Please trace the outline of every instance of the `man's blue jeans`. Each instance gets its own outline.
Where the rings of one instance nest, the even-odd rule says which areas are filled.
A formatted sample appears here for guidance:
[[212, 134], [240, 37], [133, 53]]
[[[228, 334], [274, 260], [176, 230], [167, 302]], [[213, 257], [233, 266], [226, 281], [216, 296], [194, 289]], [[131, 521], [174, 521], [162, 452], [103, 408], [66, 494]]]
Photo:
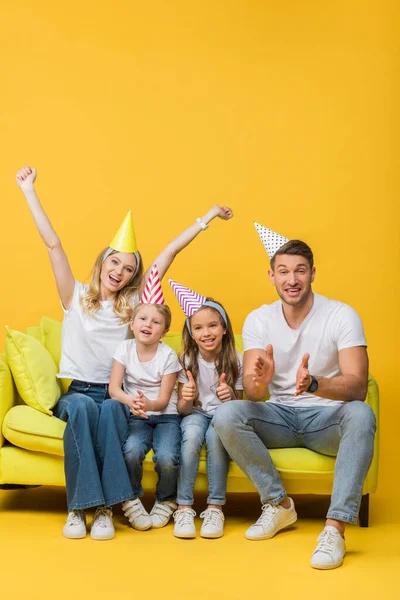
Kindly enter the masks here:
[[276, 505], [280, 503], [286, 495], [280, 476], [272, 461], [267, 449], [304, 447], [329, 456], [336, 456], [333, 491], [327, 518], [353, 523], [357, 522], [362, 493], [362, 487], [373, 457], [374, 437], [376, 427], [375, 416], [371, 408], [362, 401], [345, 402], [341, 405], [316, 407], [301, 407], [297, 408], [266, 402], [236, 401], [226, 403], [219, 407], [214, 417], [213, 424], [231, 458], [239, 465], [259, 492], [262, 504], [269, 503]]
[[181, 467], [178, 482], [178, 504], [190, 506], [194, 503], [193, 493], [199, 465], [200, 454], [204, 441], [206, 442], [207, 454], [207, 467], [209, 494], [207, 504], [224, 505], [226, 501], [226, 490], [229, 465], [229, 457], [215, 430], [212, 426], [213, 415], [208, 416], [199, 412], [194, 412], [182, 418], [181, 424], [182, 434], [181, 457]]
[[154, 452], [153, 459], [158, 477], [156, 489], [156, 499], [161, 502], [170, 500], [175, 501], [177, 492], [177, 481], [179, 472], [181, 439], [180, 416], [176, 414], [164, 414], [160, 415], [149, 415], [147, 419], [131, 415], [129, 419], [129, 434], [123, 447], [123, 452], [133, 491], [133, 498], [143, 495], [142, 480], [143, 470], [142, 463], [148, 451], [153, 448]]
[[[119, 429], [113, 421], [111, 426], [98, 426], [103, 407], [109, 403], [108, 385], [73, 381], [66, 395], [60, 398], [54, 410], [54, 415], [67, 423], [64, 435], [64, 464], [66, 480], [68, 510], [84, 509], [96, 506], [109, 506], [130, 499], [133, 495], [121, 448], [126, 438], [128, 417], [125, 417], [125, 425], [121, 419]], [[107, 418], [104, 423], [112, 421]]]

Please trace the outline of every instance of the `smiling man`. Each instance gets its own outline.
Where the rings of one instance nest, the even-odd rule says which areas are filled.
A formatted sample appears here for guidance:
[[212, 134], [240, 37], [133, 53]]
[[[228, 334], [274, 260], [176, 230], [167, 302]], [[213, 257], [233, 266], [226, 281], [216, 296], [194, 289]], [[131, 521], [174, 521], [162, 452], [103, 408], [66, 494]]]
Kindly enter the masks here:
[[[364, 403], [367, 392], [368, 360], [362, 323], [357, 313], [350, 306], [313, 293], [312, 286], [315, 276], [313, 253], [307, 244], [298, 240], [290, 240], [255, 223], [261, 239], [270, 257], [269, 277], [281, 299], [270, 305], [264, 305], [250, 313], [243, 327], [244, 355], [244, 390], [249, 401], [238, 401], [221, 406], [214, 417], [214, 425], [228, 453], [247, 475], [260, 494], [263, 511], [257, 522], [246, 531], [245, 538], [252, 540], [270, 539], [280, 530], [293, 524], [297, 518], [293, 500], [288, 497], [267, 448], [304, 447], [336, 458], [333, 492], [325, 526], [311, 559], [311, 567], [330, 570], [341, 565], [345, 554], [344, 531], [346, 523], [356, 523], [360, 505], [363, 483], [372, 460], [375, 429], [375, 417], [370, 407]], [[258, 402], [266, 397], [269, 390], [269, 402]]]

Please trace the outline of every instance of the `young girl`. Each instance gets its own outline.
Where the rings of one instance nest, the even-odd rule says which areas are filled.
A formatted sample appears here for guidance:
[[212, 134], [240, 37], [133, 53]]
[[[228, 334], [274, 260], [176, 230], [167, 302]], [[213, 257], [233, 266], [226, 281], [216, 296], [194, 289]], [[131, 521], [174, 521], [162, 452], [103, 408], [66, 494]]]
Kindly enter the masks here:
[[[136, 304], [149, 274], [144, 275], [141, 257], [136, 248], [131, 220], [125, 220], [122, 236], [115, 236], [112, 245], [99, 253], [94, 266], [90, 285], [84, 285], [74, 279], [68, 260], [60, 241], [41, 205], [34, 188], [36, 170], [26, 166], [16, 174], [17, 183], [23, 192], [38, 230], [47, 248], [64, 313], [61, 360], [59, 377], [73, 379], [68, 391], [59, 401], [53, 413], [67, 423], [64, 436], [65, 470], [69, 514], [62, 533], [69, 538], [81, 538], [86, 536], [86, 508], [97, 507], [91, 529], [92, 539], [111, 539], [114, 535], [111, 505], [132, 498], [132, 491], [121, 448], [121, 433], [112, 428], [104, 430], [98, 437], [98, 419], [104, 400], [109, 398], [108, 386], [113, 355], [119, 343], [127, 337], [130, 308]], [[198, 220], [166, 247], [156, 260], [161, 279], [165, 274], [176, 254], [191, 242], [215, 216], [228, 220], [232, 215], [230, 208], [215, 206], [203, 218]]]
[[207, 466], [209, 493], [207, 509], [199, 516], [204, 519], [199, 535], [206, 538], [217, 538], [223, 535], [224, 517], [221, 507], [225, 502], [229, 457], [212, 425], [213, 416], [221, 403], [242, 398], [242, 355], [235, 350], [235, 341], [230, 320], [221, 304], [194, 292], [170, 280], [171, 285], [187, 317], [183, 332], [183, 350], [180, 358], [183, 370], [178, 378], [178, 412], [183, 415], [182, 424], [181, 466], [178, 484], [178, 509], [174, 514], [174, 536], [184, 538], [196, 538], [196, 530], [194, 522], [195, 512], [192, 508], [194, 487], [199, 465], [200, 452], [205, 440], [207, 449]]

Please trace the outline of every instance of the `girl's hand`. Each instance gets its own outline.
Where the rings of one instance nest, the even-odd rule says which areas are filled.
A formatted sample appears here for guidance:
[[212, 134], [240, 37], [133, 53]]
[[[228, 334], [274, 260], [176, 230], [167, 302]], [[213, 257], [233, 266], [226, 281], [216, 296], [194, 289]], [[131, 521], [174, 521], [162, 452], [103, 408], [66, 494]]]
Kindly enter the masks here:
[[17, 172], [16, 176], [16, 180], [19, 187], [23, 190], [29, 190], [33, 189], [37, 174], [36, 169], [26, 166]]
[[188, 378], [188, 383], [184, 384], [182, 388], [182, 399], [186, 402], [194, 402], [195, 398], [196, 398], [197, 392], [196, 384], [193, 378], [192, 373], [188, 370], [186, 374]]
[[232, 389], [226, 382], [226, 374], [222, 373], [219, 379], [219, 384], [217, 388], [216, 389], [216, 393], [220, 401], [223, 402], [227, 401], [232, 399], [233, 395], [232, 393]]

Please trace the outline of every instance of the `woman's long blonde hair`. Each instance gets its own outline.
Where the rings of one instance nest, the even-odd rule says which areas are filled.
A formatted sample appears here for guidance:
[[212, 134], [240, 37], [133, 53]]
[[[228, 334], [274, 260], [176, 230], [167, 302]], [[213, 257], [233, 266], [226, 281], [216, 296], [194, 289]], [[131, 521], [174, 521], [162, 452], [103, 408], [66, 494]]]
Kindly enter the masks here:
[[[225, 323], [220, 313], [215, 309], [205, 304], [199, 311], [207, 308], [215, 312], [226, 332], [222, 339], [222, 348], [215, 362], [215, 368], [219, 378], [224, 372], [226, 376], [226, 382], [234, 391], [239, 374], [239, 365], [236, 352], [234, 335], [231, 323], [226, 311], [227, 323]], [[190, 370], [197, 386], [199, 371], [198, 359], [199, 355], [199, 348], [188, 329], [185, 322], [182, 334], [183, 342], [183, 348], [179, 357], [182, 366], [185, 371]], [[201, 400], [197, 397], [192, 405], [195, 407], [201, 407]], [[206, 299], [215, 302], [211, 297]], [[219, 305], [223, 308], [218, 301]]]
[[[115, 313], [121, 318], [121, 323], [125, 323], [129, 322], [131, 314], [131, 298], [138, 291], [143, 275], [143, 263], [139, 252], [139, 267], [137, 272], [133, 278], [127, 285], [117, 292], [114, 300], [114, 304], [113, 308]], [[100, 253], [96, 259], [91, 275], [91, 281], [89, 285], [89, 289], [83, 294], [80, 300], [83, 312], [93, 316], [100, 307], [100, 281], [101, 272], [104, 260], [104, 255], [108, 248], [104, 248]], [[113, 251], [110, 256], [117, 252]]]

